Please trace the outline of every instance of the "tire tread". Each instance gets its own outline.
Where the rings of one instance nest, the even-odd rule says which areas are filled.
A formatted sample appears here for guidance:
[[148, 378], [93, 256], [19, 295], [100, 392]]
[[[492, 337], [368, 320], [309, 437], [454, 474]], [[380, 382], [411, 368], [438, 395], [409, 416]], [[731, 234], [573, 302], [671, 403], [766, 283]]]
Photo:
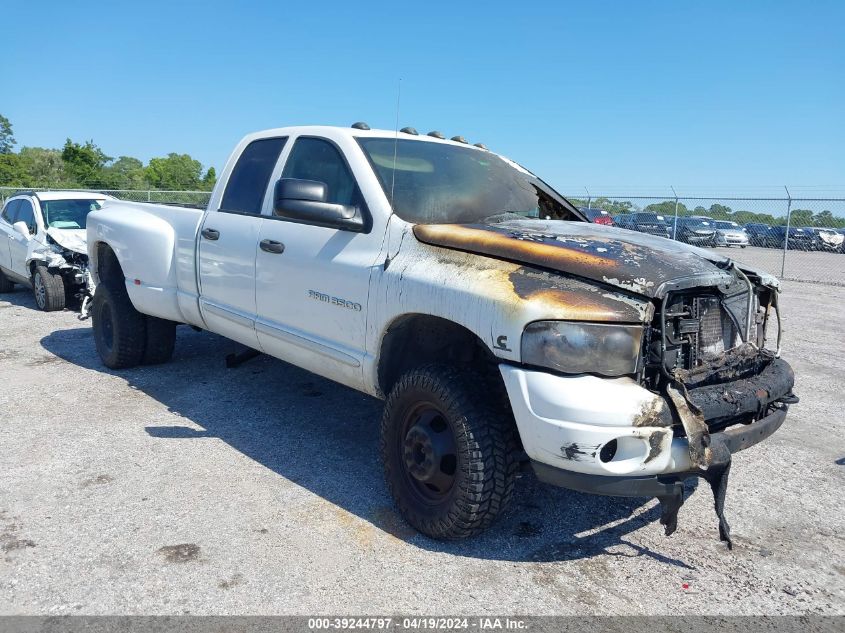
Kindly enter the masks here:
[[[427, 365], [406, 373], [397, 381], [386, 402], [381, 428], [381, 447], [386, 479], [392, 495], [401, 513], [416, 529], [434, 538], [457, 539], [474, 536], [489, 527], [506, 507], [512, 495], [519, 464], [517, 458], [519, 443], [510, 408], [502, 411], [501, 400], [491, 400], [498, 406], [492, 406], [487, 388], [491, 383], [474, 371], [439, 365]], [[410, 390], [422, 390], [448, 405], [444, 413], [452, 419], [464, 476], [455, 479], [459, 488], [452, 504], [442, 516], [428, 517], [415, 510], [412, 501], [402, 493], [403, 473], [391, 463], [392, 429], [398, 422], [393, 415], [399, 401]]]

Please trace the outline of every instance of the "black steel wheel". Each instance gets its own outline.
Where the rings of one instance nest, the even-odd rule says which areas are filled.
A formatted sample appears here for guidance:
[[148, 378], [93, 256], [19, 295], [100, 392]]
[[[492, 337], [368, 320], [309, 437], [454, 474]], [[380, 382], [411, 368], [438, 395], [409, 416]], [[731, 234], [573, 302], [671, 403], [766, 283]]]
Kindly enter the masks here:
[[452, 492], [455, 481], [458, 457], [454, 430], [447, 416], [435, 405], [429, 402], [425, 402], [409, 410], [404, 417], [401, 430], [396, 436], [396, 440], [402, 444], [396, 449], [402, 452], [404, 464], [403, 474], [406, 478], [406, 484], [420, 503], [440, 503]]
[[518, 468], [518, 438], [510, 409], [494, 406], [502, 401], [491, 396], [489, 382], [473, 372], [438, 365], [430, 365], [409, 371], [398, 380], [386, 402], [381, 431], [381, 448], [387, 483], [400, 512], [411, 525], [421, 532], [434, 538], [455, 539], [475, 535], [490, 525], [505, 507], [511, 495]]

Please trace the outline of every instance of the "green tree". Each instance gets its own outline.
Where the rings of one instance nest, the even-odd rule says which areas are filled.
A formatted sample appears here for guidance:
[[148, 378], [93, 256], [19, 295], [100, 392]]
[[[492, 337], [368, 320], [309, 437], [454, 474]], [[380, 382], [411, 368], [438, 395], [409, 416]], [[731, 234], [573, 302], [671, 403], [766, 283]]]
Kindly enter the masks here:
[[145, 178], [152, 187], [162, 190], [195, 190], [200, 189], [202, 169], [201, 163], [186, 154], [171, 153], [165, 158], [152, 158], [145, 170]]
[[733, 211], [730, 207], [720, 204], [716, 203], [711, 205], [707, 214], [711, 217], [715, 219], [725, 220], [729, 219], [733, 215]]
[[19, 157], [25, 180], [20, 185], [30, 187], [46, 187], [53, 188], [75, 186], [74, 177], [68, 173], [65, 163], [62, 158], [62, 154], [57, 150], [34, 147], [23, 147], [19, 153]]
[[587, 208], [600, 209], [604, 210], [613, 215], [630, 212], [635, 206], [629, 201], [612, 200], [606, 197], [600, 197], [593, 199], [571, 198], [567, 198], [574, 206]]
[[209, 191], [213, 189], [216, 183], [217, 178], [216, 175], [216, 171], [214, 167], [209, 167], [205, 175], [202, 180], [202, 189]]
[[0, 154], [0, 186], [22, 187], [27, 186], [27, 179], [26, 172], [22, 164], [19, 154], [9, 153]]
[[102, 169], [112, 159], [104, 154], [101, 149], [90, 140], [82, 144], [74, 143], [68, 137], [62, 151], [61, 157], [65, 164], [68, 172], [80, 187], [95, 187], [100, 185], [102, 180]]
[[[644, 208], [645, 212], [653, 213], [667, 217], [674, 217], [675, 213], [675, 200], [667, 200], [662, 202], [650, 204]], [[679, 216], [691, 215], [689, 209], [682, 203], [678, 203], [677, 207]]]
[[[791, 212], [790, 222], [790, 226], [795, 227], [800, 227], [811, 226], [813, 223], [813, 213], [811, 210], [801, 209], [796, 209]], [[778, 224], [782, 225], [786, 225], [787, 221], [787, 217], [779, 218]]]
[[16, 143], [13, 133], [11, 122], [4, 116], [0, 114], [0, 154], [11, 154], [13, 150], [13, 147]]
[[101, 171], [101, 179], [103, 187], [111, 189], [143, 189], [147, 187], [144, 165], [139, 159], [133, 157], [121, 156], [112, 163], [104, 167]]
[[837, 221], [829, 210], [825, 210], [815, 215], [814, 214], [812, 222], [813, 226], [824, 227], [837, 227]]

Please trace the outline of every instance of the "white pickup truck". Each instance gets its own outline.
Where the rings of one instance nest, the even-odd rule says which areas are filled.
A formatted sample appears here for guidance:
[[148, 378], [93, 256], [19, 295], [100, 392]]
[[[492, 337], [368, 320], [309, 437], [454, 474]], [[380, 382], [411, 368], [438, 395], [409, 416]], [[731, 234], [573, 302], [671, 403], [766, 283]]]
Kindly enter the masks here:
[[731, 544], [723, 509], [731, 454], [767, 438], [783, 423], [792, 395], [793, 373], [779, 353], [780, 327], [774, 349], [767, 349], [767, 327], [777, 314], [778, 281], [711, 252], [657, 237], [586, 222], [581, 212], [528, 170], [482, 147], [433, 133], [379, 131], [357, 124], [352, 127], [287, 127], [249, 135], [235, 147], [206, 210], [111, 201], [88, 217], [89, 257], [96, 290], [91, 308], [96, 347], [106, 366], [118, 369], [170, 359], [178, 322], [206, 329], [386, 401], [381, 427], [381, 449], [388, 486], [403, 516], [422, 533], [439, 538], [469, 537], [488, 526], [507, 504], [520, 465], [530, 462], [541, 481], [599, 494], [658, 497], [667, 535], [675, 530], [686, 478], [701, 477], [713, 486], [721, 538]]

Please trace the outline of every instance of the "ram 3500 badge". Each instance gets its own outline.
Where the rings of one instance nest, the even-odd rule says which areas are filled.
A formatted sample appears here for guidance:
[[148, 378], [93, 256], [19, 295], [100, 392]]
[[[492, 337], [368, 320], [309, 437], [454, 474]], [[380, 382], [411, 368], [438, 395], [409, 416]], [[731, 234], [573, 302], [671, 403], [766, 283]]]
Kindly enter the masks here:
[[723, 509], [732, 455], [768, 437], [782, 424], [794, 397], [792, 370], [780, 356], [780, 327], [773, 346], [770, 333], [778, 316], [778, 283], [774, 278], [706, 250], [651, 235], [586, 222], [581, 212], [532, 173], [487, 149], [406, 130], [398, 133], [353, 127], [289, 127], [249, 135], [235, 147], [205, 211], [148, 204], [110, 203], [89, 217], [88, 238], [95, 292], [92, 308], [95, 344], [106, 366], [114, 368], [166, 361], [172, 354], [177, 322], [207, 329], [351, 387], [386, 400], [380, 442], [387, 484], [403, 516], [420, 531], [437, 538], [461, 538], [484, 530], [507, 505], [521, 461], [529, 461], [542, 481], [598, 494], [658, 497], [667, 535], [675, 531], [686, 478], [703, 477], [713, 488], [721, 538], [731, 543]]

